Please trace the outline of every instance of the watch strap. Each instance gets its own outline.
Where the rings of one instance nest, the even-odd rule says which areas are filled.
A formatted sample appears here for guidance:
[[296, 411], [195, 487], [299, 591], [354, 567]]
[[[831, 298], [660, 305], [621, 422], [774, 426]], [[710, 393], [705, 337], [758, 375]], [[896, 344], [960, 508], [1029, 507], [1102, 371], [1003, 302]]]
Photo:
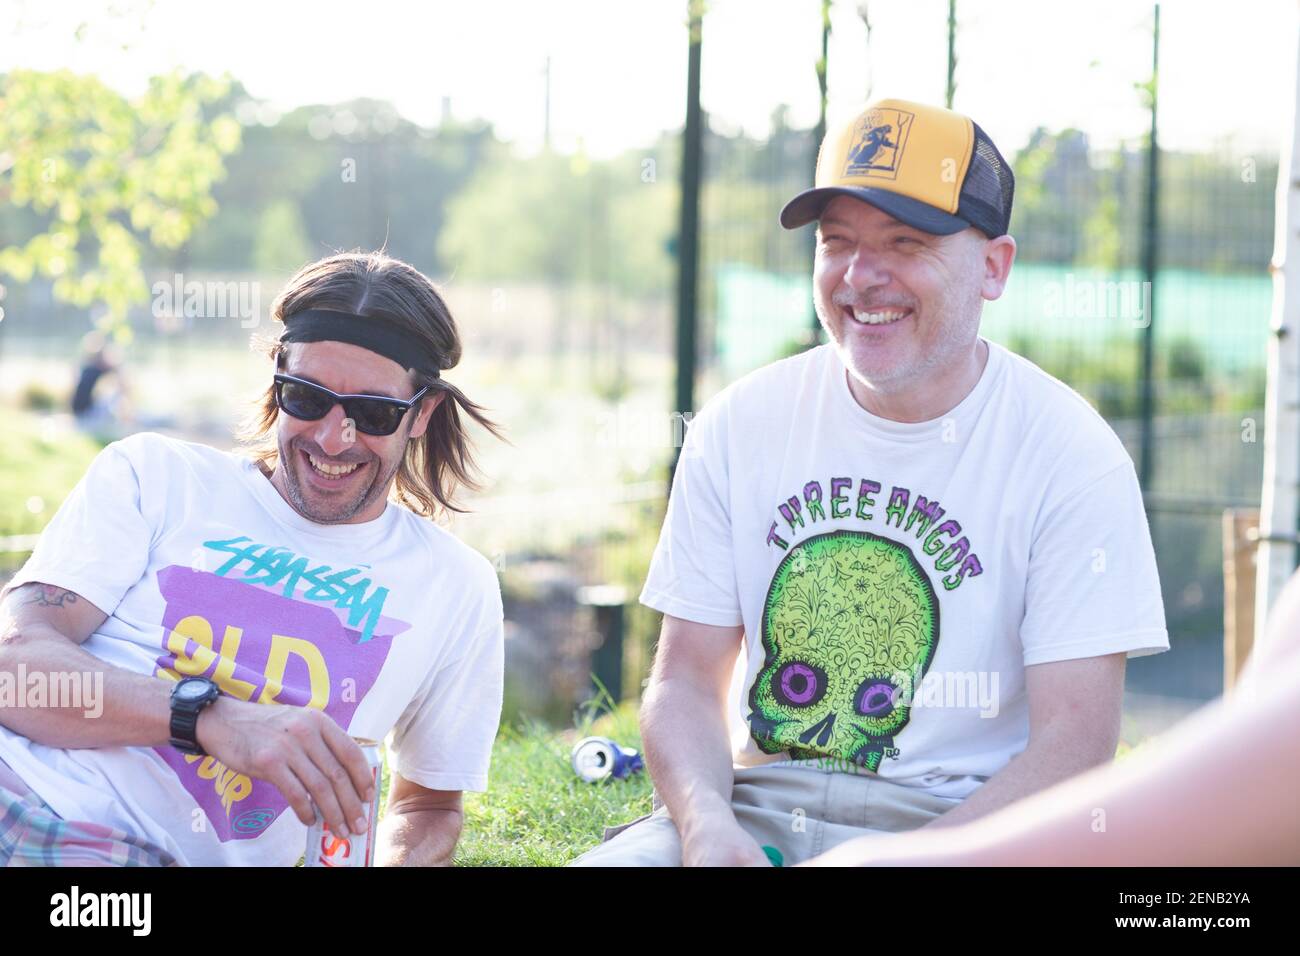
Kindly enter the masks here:
[[173, 707], [170, 720], [170, 742], [173, 747], [185, 753], [202, 756], [207, 755], [198, 742], [196, 734], [198, 718], [202, 709], [191, 710], [191, 709], [180, 710]]
[[169, 726], [170, 742], [172, 746], [184, 753], [200, 756], [207, 756], [197, 739], [197, 723], [200, 715], [204, 709], [216, 700], [220, 693], [215, 683], [206, 679], [209, 689], [207, 696], [196, 700], [178, 700], [174, 692], [170, 704], [171, 709]]

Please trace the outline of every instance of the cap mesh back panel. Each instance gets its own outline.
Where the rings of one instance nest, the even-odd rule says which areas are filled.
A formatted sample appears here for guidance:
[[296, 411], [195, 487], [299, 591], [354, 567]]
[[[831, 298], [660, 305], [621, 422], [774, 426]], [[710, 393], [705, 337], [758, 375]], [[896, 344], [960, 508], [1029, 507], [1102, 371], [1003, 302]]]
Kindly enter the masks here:
[[1014, 178], [1010, 168], [989, 138], [977, 124], [974, 124], [975, 144], [971, 162], [960, 194], [958, 214], [991, 237], [1007, 233], [1014, 192]]

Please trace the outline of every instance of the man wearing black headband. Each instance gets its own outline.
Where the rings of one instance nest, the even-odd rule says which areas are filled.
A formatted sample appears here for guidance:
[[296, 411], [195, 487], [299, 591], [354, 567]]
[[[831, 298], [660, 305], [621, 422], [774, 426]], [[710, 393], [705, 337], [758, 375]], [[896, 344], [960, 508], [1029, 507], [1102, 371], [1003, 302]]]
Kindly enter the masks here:
[[[277, 357], [277, 376], [272, 390], [278, 409], [287, 413], [278, 430], [278, 468], [271, 474], [271, 483], [304, 516], [322, 523], [368, 521], [381, 513], [409, 440], [422, 438], [431, 415], [447, 394], [415, 386], [422, 380], [438, 380], [438, 358], [432, 345], [417, 333], [392, 322], [341, 311], [313, 308], [287, 315]], [[323, 391], [321, 373], [346, 371], [358, 382], [383, 383], [367, 389], [369, 395], [392, 401], [382, 402], [353, 399], [356, 409]], [[377, 434], [400, 422], [397, 437]], [[329, 411], [323, 419], [312, 420], [314, 411]], [[394, 369], [410, 368], [407, 374], [393, 378]], [[331, 420], [337, 414], [343, 424], [336, 428]]]
[[377, 863], [448, 864], [460, 833], [462, 791], [483, 790], [502, 701], [502, 603], [493, 566], [430, 519], [449, 509], [474, 472], [464, 415], [495, 431], [483, 411], [441, 375], [461, 358], [457, 327], [434, 285], [407, 264], [373, 254], [333, 256], [304, 268], [275, 302], [272, 316], [284, 329], [268, 349], [275, 363], [259, 414], [247, 435], [255, 453], [250, 458], [146, 433], [107, 446], [45, 530], [33, 555], [0, 596], [0, 674], [40, 675], [84, 690], [77, 700], [50, 699], [38, 707], [0, 709], [0, 863], [291, 865], [303, 856], [308, 825], [318, 812], [334, 835], [348, 840], [366, 828], [366, 803], [379, 799], [358, 739], [390, 740], [390, 789]]
[[855, 837], [957, 823], [985, 814], [1113, 756], [1117, 743], [1125, 658], [1169, 648], [1154, 557], [1133, 463], [1112, 430], [1079, 396], [1023, 359], [978, 335], [983, 302], [1000, 297], [1016, 254], [1010, 228], [1012, 172], [984, 131], [967, 116], [917, 103], [884, 99], [830, 132], [822, 143], [814, 188], [794, 197], [780, 215], [787, 229], [817, 223], [813, 300], [830, 342], [747, 375], [713, 399], [694, 417], [677, 467], [667, 517], [640, 600], [666, 616], [641, 714], [646, 759], [662, 803], [650, 817], [615, 830], [581, 861], [593, 865], [766, 864], [770, 855], [800, 863]]

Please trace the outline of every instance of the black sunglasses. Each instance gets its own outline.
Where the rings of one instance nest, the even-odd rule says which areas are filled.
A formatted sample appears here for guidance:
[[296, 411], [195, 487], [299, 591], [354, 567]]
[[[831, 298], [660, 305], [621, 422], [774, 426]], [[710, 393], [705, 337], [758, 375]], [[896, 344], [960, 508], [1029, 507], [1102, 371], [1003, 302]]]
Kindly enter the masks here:
[[347, 417], [354, 422], [357, 430], [372, 436], [388, 436], [396, 431], [405, 415], [429, 390], [428, 386], [423, 387], [408, 401], [383, 396], [365, 395], [341, 395], [315, 383], [282, 373], [275, 373], [273, 390], [276, 406], [293, 418], [315, 422], [328, 414], [335, 404], [341, 404]]

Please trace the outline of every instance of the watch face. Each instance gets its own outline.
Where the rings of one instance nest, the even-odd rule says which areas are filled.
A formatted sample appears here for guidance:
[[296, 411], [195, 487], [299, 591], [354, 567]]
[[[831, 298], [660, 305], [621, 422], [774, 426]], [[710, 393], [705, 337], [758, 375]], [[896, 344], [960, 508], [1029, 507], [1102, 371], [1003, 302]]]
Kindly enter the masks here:
[[196, 679], [187, 679], [179, 684], [176, 690], [178, 697], [187, 701], [200, 700], [209, 693], [209, 685], [206, 680]]

